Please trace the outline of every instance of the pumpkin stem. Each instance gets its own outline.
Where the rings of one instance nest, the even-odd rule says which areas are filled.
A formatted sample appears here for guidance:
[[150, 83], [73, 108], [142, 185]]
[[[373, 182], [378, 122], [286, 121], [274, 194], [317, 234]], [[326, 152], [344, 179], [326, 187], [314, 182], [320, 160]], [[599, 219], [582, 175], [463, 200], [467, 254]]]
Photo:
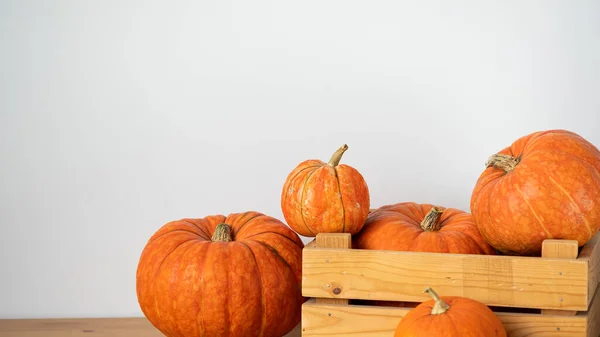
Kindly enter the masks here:
[[433, 299], [435, 303], [431, 310], [431, 314], [433, 315], [437, 315], [445, 313], [450, 307], [447, 303], [442, 300], [434, 290], [430, 287], [427, 287], [424, 292], [429, 294]]
[[420, 225], [421, 228], [425, 231], [437, 231], [441, 228], [441, 224], [439, 220], [443, 212], [443, 210], [437, 207], [432, 207], [426, 215]]
[[338, 165], [344, 153], [348, 148], [349, 147], [345, 144], [344, 144], [337, 150], [336, 151], [331, 158], [328, 163], [329, 166], [334, 167]]
[[219, 223], [216, 227], [215, 231], [211, 239], [212, 242], [228, 242], [232, 241], [231, 228], [232, 227], [227, 224], [223, 223]]
[[504, 154], [493, 154], [486, 162], [486, 168], [492, 166], [496, 168], [499, 168], [503, 170], [507, 173], [515, 169], [515, 167], [520, 163], [520, 158]]

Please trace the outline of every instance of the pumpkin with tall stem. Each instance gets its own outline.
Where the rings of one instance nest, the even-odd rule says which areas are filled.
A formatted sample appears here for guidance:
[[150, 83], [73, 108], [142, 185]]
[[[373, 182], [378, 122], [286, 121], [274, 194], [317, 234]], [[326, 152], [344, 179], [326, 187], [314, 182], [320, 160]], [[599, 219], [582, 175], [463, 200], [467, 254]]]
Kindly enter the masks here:
[[308, 237], [314, 237], [319, 233], [347, 233], [354, 234], [360, 231], [367, 217], [370, 207], [370, 198], [368, 186], [362, 174], [355, 168], [346, 164], [340, 164], [343, 154], [349, 149], [345, 143], [333, 155], [327, 163], [317, 159], [306, 160], [297, 165], [289, 174], [286, 179], [281, 194], [281, 209], [287, 224], [299, 234]]

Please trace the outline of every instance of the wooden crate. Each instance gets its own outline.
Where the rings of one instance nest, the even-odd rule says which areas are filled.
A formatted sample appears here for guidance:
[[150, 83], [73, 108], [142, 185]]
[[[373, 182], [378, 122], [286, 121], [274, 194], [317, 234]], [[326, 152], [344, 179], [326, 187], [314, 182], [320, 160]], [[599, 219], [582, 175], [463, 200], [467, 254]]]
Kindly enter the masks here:
[[491, 307], [502, 321], [510, 337], [600, 337], [600, 232], [586, 245], [579, 250], [576, 241], [560, 240], [545, 240], [541, 257], [488, 256], [482, 255], [425, 253], [351, 249], [351, 236], [347, 234], [320, 234], [303, 250], [303, 295], [310, 298], [302, 307], [302, 337], [333, 337], [337, 336], [362, 337], [392, 337], [399, 320], [411, 309], [392, 306], [376, 306], [368, 303], [375, 300], [409, 302], [421, 302], [430, 298], [422, 291], [430, 285], [442, 296], [456, 295], [473, 298]]

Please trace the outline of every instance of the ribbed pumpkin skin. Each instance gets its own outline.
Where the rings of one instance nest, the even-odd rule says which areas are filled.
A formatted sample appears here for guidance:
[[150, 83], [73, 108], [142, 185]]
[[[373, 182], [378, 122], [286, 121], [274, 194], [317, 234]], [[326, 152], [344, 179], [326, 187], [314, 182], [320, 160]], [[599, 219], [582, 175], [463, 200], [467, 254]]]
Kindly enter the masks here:
[[498, 153], [520, 159], [514, 168], [507, 172], [500, 167], [490, 166], [483, 171], [473, 189], [471, 200], [471, 211], [482, 234], [490, 244], [500, 251], [508, 255], [540, 255], [543, 239], [576, 239], [581, 246], [591, 239], [600, 228], [600, 151], [593, 145], [575, 133], [563, 130], [549, 130], [530, 134], [519, 139]]
[[[353, 247], [359, 249], [389, 250], [444, 253], [482, 254], [489, 255], [495, 254], [495, 250], [485, 241], [479, 232], [471, 214], [454, 208], [446, 208], [429, 204], [421, 204], [413, 202], [403, 202], [394, 204], [382, 206], [372, 211], [369, 215], [362, 230], [353, 237]], [[425, 231], [420, 225], [434, 206], [442, 212], [438, 221], [439, 230]]]
[[448, 296], [440, 298], [450, 306], [447, 312], [436, 315], [430, 314], [435, 303], [433, 299], [425, 301], [407, 313], [400, 321], [395, 331], [394, 337], [506, 337], [507, 333], [499, 318], [485, 305], [477, 301], [464, 297]]
[[[301, 261], [303, 244], [298, 235], [278, 220], [257, 212], [246, 212], [226, 216], [220, 215], [210, 216], [200, 219], [184, 219], [167, 223], [150, 238], [141, 255], [137, 271], [137, 293], [139, 304], [144, 314], [155, 327], [168, 337], [199, 337], [210, 336], [249, 337], [282, 337], [300, 322], [301, 305], [305, 299], [301, 295]], [[212, 242], [211, 239], [219, 223], [226, 223], [232, 227], [233, 242]]]
[[345, 164], [336, 164], [332, 166], [320, 160], [311, 159], [301, 162], [288, 176], [284, 184], [281, 196], [281, 206], [284, 217], [288, 225], [299, 234], [308, 237], [314, 237], [319, 233], [349, 233], [354, 234], [361, 230], [369, 212], [370, 204], [369, 190], [364, 178], [358, 170]]

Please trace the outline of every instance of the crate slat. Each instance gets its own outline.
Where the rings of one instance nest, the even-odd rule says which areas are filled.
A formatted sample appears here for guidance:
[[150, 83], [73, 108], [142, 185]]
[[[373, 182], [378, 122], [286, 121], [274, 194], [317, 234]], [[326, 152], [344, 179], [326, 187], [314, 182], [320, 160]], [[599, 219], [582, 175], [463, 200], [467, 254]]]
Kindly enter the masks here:
[[[432, 286], [439, 294], [470, 297], [492, 306], [586, 311], [590, 300], [588, 290], [588, 261], [579, 259], [572, 260], [531, 257], [489, 256], [483, 255], [427, 253], [349, 249], [321, 248], [316, 247], [303, 250], [303, 295], [309, 297], [405, 301], [419, 302], [428, 298], [423, 292], [425, 287]], [[342, 290], [337, 294], [332, 293], [333, 285]]]
[[[339, 248], [352, 249], [352, 244], [351, 235], [346, 233], [333, 233], [325, 235], [321, 234], [317, 234], [315, 239], [316, 245], [315, 247], [319, 247], [324, 248], [324, 247]], [[342, 304], [348, 304], [350, 300], [339, 298], [317, 298], [315, 302], [319, 303]], [[335, 295], [336, 290], [334, 287], [332, 291]]]
[[600, 232], [598, 232], [582, 249], [577, 260], [586, 262], [588, 265], [588, 285], [589, 295], [588, 297], [590, 303], [592, 299], [594, 294], [595, 289], [600, 285]]
[[[542, 257], [549, 258], [574, 259], [578, 258], [578, 242], [575, 240], [544, 240], [542, 247]], [[577, 311], [571, 310], [542, 309], [542, 314], [555, 315], [560, 315], [571, 316], [576, 315]]]
[[[408, 308], [385, 307], [354, 305], [318, 304], [312, 299], [303, 304], [302, 313], [302, 337], [341, 337], [345, 336], [368, 337], [387, 337], [392, 336], [401, 318], [412, 309]], [[535, 314], [503, 313], [497, 313], [505, 328], [509, 337], [587, 337], [586, 330], [587, 321], [585, 316], [559, 316]]]
[[587, 318], [587, 327], [588, 337], [600, 337], [600, 285], [598, 285], [595, 290], [595, 292], [588, 310], [585, 314]]

